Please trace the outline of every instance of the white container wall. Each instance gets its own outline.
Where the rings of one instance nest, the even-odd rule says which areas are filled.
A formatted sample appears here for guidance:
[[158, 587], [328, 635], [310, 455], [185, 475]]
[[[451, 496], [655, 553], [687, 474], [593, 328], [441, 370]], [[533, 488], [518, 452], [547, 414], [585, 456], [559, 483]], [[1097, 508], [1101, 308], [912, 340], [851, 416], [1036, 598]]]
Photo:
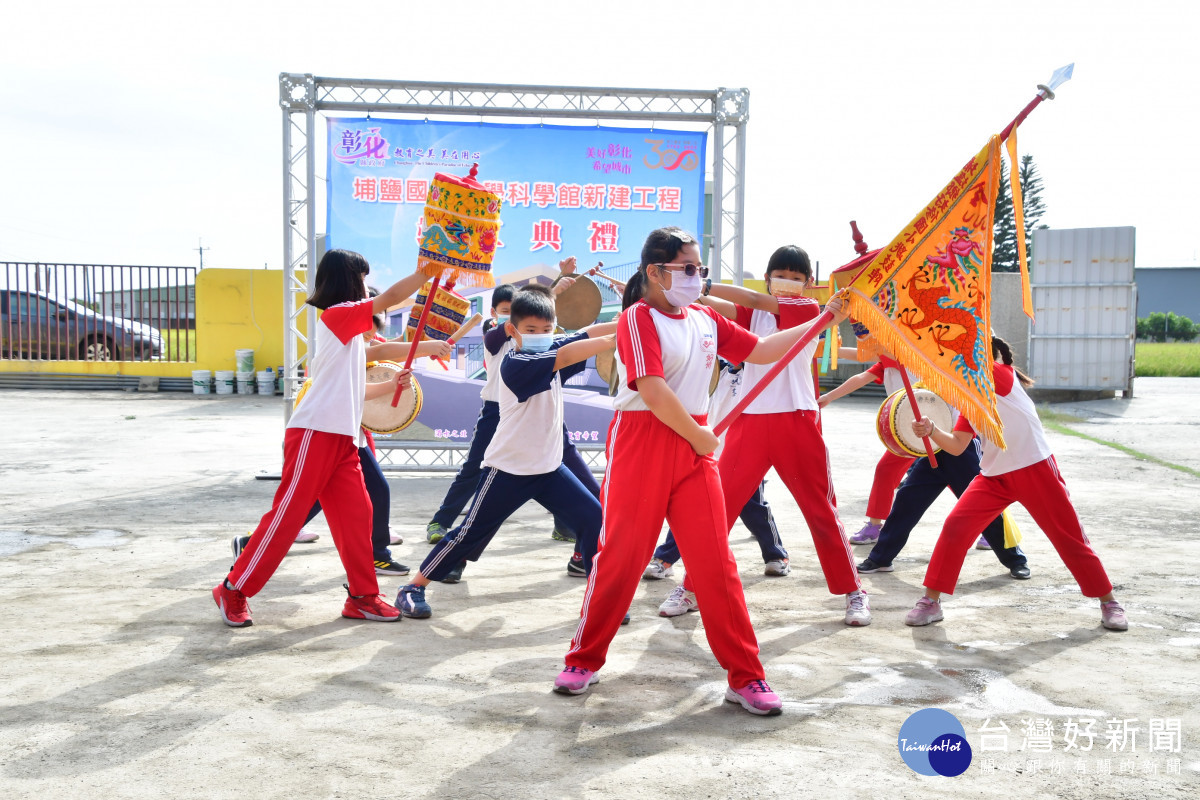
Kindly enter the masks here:
[[1113, 390], [1131, 393], [1136, 322], [1136, 287], [1134, 280], [1135, 229], [1131, 227], [1035, 230], [1033, 234], [1032, 292], [1036, 317], [1030, 336], [1030, 373], [1040, 389], [1085, 390]]

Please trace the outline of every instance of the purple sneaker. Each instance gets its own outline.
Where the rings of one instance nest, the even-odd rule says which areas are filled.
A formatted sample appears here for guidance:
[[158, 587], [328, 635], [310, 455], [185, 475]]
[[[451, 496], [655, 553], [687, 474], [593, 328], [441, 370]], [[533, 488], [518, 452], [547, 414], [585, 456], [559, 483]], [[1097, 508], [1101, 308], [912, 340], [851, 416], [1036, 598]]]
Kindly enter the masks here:
[[991, 550], [992, 548], [990, 544], [984, 536], [980, 535], [975, 544], [973, 549], [980, 550]]
[[927, 597], [922, 597], [913, 609], [908, 612], [905, 619], [905, 624], [909, 626], [924, 626], [943, 619], [942, 609], [939, 601], [934, 601]]
[[849, 537], [849, 543], [858, 545], [875, 543], [878, 540], [882, 526], [868, 522], [860, 530]]
[[598, 683], [599, 678], [597, 672], [574, 666], [566, 666], [556, 678], [554, 689], [555, 693], [577, 695], [587, 692], [591, 685]]
[[776, 716], [782, 714], [782, 703], [780, 699], [763, 680], [756, 680], [739, 689], [728, 687], [725, 696], [725, 701], [739, 704], [750, 713], [758, 715]]
[[1107, 629], [1120, 631], [1124, 631], [1128, 629], [1128, 625], [1123, 606], [1122, 608], [1117, 601], [1113, 600], [1101, 604], [1102, 614], [1102, 626]]

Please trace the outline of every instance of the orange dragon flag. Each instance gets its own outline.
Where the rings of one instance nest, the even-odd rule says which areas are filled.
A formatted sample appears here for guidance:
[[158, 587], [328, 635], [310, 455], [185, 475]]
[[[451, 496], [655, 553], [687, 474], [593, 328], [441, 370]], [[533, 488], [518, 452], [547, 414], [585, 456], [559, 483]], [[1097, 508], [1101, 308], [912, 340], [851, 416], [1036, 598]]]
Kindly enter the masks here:
[[831, 274], [836, 286], [847, 290], [851, 315], [861, 339], [867, 329], [873, 339], [919, 376], [927, 387], [960, 411], [979, 434], [1004, 448], [1002, 429], [996, 409], [992, 369], [990, 306], [994, 203], [999, 184], [1000, 138], [994, 136], [895, 238], [862, 269], [842, 269]]

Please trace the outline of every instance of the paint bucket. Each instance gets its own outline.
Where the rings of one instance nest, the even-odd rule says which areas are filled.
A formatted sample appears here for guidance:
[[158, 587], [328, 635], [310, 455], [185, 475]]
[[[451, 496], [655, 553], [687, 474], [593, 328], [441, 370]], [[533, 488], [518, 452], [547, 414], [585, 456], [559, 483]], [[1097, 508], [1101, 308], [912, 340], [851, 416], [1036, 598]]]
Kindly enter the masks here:
[[255, 371], [254, 364], [254, 355], [255, 351], [252, 349], [237, 349], [235, 352], [236, 372], [243, 373], [252, 373]]
[[192, 377], [193, 393], [197, 395], [206, 395], [211, 394], [211, 383], [212, 375], [210, 370], [192, 370]]
[[254, 394], [256, 377], [254, 371], [236, 371], [237, 389], [237, 394]]
[[258, 393], [262, 395], [273, 395], [275, 392], [275, 375], [272, 369], [257, 372]]
[[234, 371], [219, 370], [214, 372], [216, 395], [229, 395], [234, 393], [236, 377]]

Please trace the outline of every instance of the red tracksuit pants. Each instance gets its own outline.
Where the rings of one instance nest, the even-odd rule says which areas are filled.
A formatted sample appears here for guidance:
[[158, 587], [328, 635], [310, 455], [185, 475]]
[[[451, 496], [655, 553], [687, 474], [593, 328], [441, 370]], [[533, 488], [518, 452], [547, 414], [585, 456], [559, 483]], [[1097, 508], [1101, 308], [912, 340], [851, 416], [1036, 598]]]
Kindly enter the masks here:
[[[829, 591], [834, 594], [847, 594], [861, 588], [851, 549], [836, 510], [836, 501], [830, 473], [827, 449], [818, 427], [819, 414], [815, 411], [799, 410], [793, 412], [741, 415], [729, 429], [719, 463], [719, 470], [726, 510], [726, 533], [730, 530], [738, 514], [772, 466], [796, 501], [809, 527]], [[684, 555], [683, 559], [687, 570], [684, 585], [691, 591], [692, 566]]]
[[894, 494], [899, 484], [916, 459], [911, 457], [897, 455], [885, 449], [875, 469], [874, 478], [865, 515], [873, 519], [886, 519], [890, 512]]
[[1112, 591], [1112, 584], [1084, 532], [1054, 458], [1045, 460], [1021, 469], [995, 476], [976, 476], [956, 504], [946, 520], [931, 557], [924, 583], [927, 588], [948, 594], [953, 594], [967, 552], [982, 529], [1013, 502], [1021, 503], [1046, 535], [1087, 597], [1101, 597]]
[[604, 665], [607, 651], [633, 598], [644, 569], [652, 556], [664, 519], [670, 524], [694, 585], [705, 633], [718, 663], [727, 671], [729, 685], [738, 688], [764, 677], [757, 641], [748, 613], [737, 566], [728, 544], [728, 523], [715, 458], [698, 456], [687, 442], [648, 411], [618, 411], [610, 425], [607, 442], [608, 466], [601, 489], [603, 525], [577, 628], [564, 663], [595, 671]]
[[350, 436], [306, 429], [286, 429], [284, 444], [284, 464], [281, 481], [270, 511], [264, 515], [227, 577], [230, 584], [249, 598], [259, 592], [278, 567], [303, 525], [314, 502], [319, 500], [347, 575], [350, 593], [354, 595], [375, 595], [379, 593], [371, 544], [372, 506], [365, 485], [355, 440]]

